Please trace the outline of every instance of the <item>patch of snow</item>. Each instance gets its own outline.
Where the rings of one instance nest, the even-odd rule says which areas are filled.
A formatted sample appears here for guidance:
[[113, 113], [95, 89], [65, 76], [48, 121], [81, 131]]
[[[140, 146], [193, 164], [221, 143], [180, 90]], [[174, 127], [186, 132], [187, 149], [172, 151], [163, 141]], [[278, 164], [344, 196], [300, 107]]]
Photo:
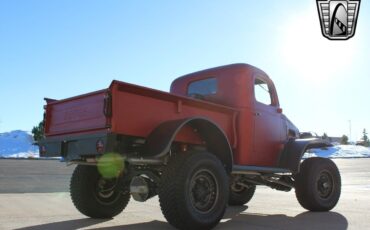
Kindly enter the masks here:
[[304, 154], [304, 158], [317, 157], [319, 156], [314, 153], [315, 152], [308, 151]]
[[320, 148], [312, 149], [309, 150], [305, 153], [304, 158], [313, 157], [311, 156], [316, 156], [328, 158], [366, 158], [370, 157], [370, 148], [361, 146], [351, 145], [336, 145], [336, 146], [324, 148]]
[[29, 132], [18, 130], [13, 131], [4, 133], [0, 133], [0, 157], [11, 158], [39, 158], [39, 150], [37, 145], [33, 145], [34, 141], [32, 136]]

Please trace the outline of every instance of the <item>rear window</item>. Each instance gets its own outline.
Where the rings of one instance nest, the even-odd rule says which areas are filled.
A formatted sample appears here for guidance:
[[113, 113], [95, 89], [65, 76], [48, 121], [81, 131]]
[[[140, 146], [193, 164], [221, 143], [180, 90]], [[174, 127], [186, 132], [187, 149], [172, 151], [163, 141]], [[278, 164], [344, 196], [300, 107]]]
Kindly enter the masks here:
[[209, 79], [205, 79], [197, 81], [191, 82], [188, 87], [188, 93], [187, 91], [188, 96], [195, 96], [199, 95], [203, 96], [215, 94], [217, 93], [217, 82], [216, 78], [207, 78]]

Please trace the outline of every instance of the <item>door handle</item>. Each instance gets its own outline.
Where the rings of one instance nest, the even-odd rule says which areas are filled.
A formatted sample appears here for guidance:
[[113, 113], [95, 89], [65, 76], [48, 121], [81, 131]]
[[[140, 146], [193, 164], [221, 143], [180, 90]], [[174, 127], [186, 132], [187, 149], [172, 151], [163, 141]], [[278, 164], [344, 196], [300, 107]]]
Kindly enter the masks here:
[[257, 116], [261, 116], [261, 113], [259, 112], [255, 112], [254, 115]]

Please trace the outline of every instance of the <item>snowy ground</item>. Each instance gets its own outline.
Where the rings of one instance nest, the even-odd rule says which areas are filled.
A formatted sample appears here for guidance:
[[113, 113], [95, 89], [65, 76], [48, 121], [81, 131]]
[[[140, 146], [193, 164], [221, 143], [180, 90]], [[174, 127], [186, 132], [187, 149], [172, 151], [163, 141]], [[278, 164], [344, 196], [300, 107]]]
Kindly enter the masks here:
[[[32, 136], [29, 132], [19, 130], [15, 130], [10, 132], [0, 133], [0, 158], [39, 158], [38, 147], [32, 143], [34, 143]], [[305, 155], [305, 157], [309, 157], [318, 156], [332, 158], [357, 158], [370, 157], [370, 149], [362, 146], [348, 145], [337, 145], [324, 149], [313, 149], [308, 151]]]
[[33, 144], [34, 141], [32, 136], [29, 132], [18, 130], [13, 131], [4, 133], [0, 133], [0, 157], [9, 158], [38, 158], [39, 156], [38, 150], [38, 146], [34, 145]]
[[305, 153], [305, 157], [312, 157], [317, 156], [331, 158], [359, 158], [370, 157], [370, 148], [361, 146], [351, 145], [337, 145], [335, 146], [323, 149], [312, 149]]

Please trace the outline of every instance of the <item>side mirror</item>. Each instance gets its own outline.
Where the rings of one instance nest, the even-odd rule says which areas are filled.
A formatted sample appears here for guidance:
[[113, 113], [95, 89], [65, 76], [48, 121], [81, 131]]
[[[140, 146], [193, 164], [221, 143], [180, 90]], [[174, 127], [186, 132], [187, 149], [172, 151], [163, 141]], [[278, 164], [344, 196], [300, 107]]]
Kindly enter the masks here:
[[277, 114], [278, 113], [282, 114], [283, 113], [283, 109], [282, 108], [278, 108], [277, 110]]

